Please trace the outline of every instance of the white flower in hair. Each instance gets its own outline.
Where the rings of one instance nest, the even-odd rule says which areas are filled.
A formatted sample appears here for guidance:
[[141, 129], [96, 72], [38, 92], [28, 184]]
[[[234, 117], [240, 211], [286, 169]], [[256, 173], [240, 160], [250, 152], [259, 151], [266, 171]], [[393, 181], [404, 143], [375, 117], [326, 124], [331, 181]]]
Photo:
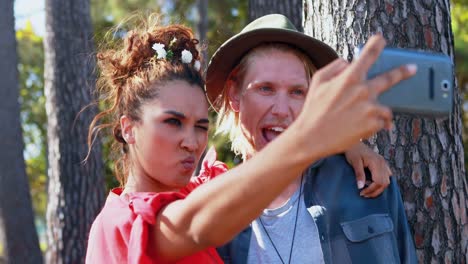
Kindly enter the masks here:
[[193, 58], [193, 56], [190, 51], [189, 51], [185, 49], [184, 49], [181, 54], [181, 61], [184, 63], [191, 63], [191, 62]]
[[165, 45], [160, 43], [155, 43], [154, 45], [153, 43], [152, 50], [153, 48], [156, 52], [157, 54], [157, 59], [165, 59], [167, 54], [166, 50], [164, 49]]
[[152, 49], [156, 50], [156, 51], [160, 49], [164, 49], [165, 45], [161, 43], [154, 43], [152, 47]]
[[200, 70], [201, 64], [199, 60], [196, 60], [194, 64], [194, 66], [195, 70], [199, 71]]

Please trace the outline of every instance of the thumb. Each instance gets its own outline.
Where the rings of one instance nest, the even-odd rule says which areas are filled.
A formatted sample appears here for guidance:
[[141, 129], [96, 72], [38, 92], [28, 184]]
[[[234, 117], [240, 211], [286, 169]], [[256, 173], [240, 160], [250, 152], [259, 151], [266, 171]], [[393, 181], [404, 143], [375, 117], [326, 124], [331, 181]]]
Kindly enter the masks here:
[[345, 60], [341, 58], [338, 58], [321, 69], [315, 74], [314, 74], [313, 78], [316, 82], [320, 83], [328, 81], [332, 78], [343, 72], [343, 70], [349, 66], [349, 63]]

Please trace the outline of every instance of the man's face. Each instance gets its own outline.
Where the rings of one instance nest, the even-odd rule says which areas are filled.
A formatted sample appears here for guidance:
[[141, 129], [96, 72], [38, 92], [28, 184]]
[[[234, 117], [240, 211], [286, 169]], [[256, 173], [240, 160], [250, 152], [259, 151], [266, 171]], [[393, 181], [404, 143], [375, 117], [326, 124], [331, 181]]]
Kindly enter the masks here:
[[245, 137], [252, 147], [255, 152], [260, 150], [285, 130], [295, 119], [301, 111], [308, 89], [308, 84], [306, 72], [304, 65], [298, 57], [290, 52], [275, 50], [269, 50], [258, 54], [253, 54], [249, 61], [243, 81], [240, 88], [232, 92], [231, 97], [232, 105], [239, 111], [239, 115], [242, 131]]

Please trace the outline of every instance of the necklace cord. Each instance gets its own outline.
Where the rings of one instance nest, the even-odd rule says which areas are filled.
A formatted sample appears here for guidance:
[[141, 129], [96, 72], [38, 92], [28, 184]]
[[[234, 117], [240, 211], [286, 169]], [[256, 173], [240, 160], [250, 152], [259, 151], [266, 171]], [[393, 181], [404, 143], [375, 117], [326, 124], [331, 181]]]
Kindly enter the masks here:
[[[293, 235], [290, 250], [288, 262], [288, 264], [291, 263], [292, 253], [294, 245], [296, 230], [300, 205], [300, 201], [303, 189], [303, 181], [304, 175], [301, 176], [299, 197], [297, 198], [298, 204], [296, 211], [295, 222], [294, 224]], [[262, 226], [269, 240], [276, 252], [282, 263], [285, 264], [285, 263], [273, 241], [264, 224], [260, 215], [259, 219]]]

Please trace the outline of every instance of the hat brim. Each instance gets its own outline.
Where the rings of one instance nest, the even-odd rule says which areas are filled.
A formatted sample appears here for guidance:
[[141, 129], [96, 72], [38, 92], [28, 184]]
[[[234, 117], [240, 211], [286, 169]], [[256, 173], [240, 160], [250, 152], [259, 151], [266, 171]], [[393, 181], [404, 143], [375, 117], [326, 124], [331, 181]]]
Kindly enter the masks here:
[[273, 42], [284, 43], [296, 47], [309, 56], [312, 62], [317, 68], [321, 68], [339, 57], [334, 50], [326, 44], [305, 34], [293, 30], [274, 28], [263, 28], [239, 34], [231, 38], [218, 48], [212, 57], [207, 69], [206, 78], [206, 91], [208, 99], [215, 111], [219, 110], [221, 100], [218, 99], [222, 94], [226, 80], [234, 67], [239, 63], [241, 59], [247, 52], [263, 43]]

